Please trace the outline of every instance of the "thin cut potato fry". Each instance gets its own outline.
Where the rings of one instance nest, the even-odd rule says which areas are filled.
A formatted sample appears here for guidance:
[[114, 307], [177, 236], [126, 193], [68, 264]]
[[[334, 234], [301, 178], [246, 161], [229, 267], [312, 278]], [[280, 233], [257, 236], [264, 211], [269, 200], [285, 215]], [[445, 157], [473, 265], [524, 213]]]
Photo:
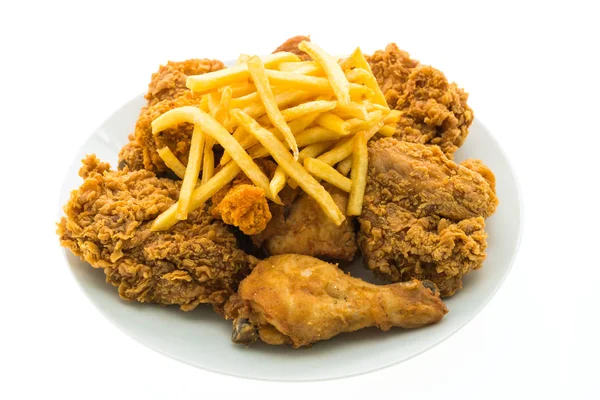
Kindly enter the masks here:
[[343, 117], [347, 116], [364, 120], [368, 119], [368, 113], [367, 109], [364, 104], [352, 102], [349, 104], [344, 106], [338, 104], [333, 112], [337, 115]]
[[[218, 191], [234, 179], [238, 175], [241, 170], [235, 162], [231, 162], [226, 165], [206, 183], [196, 188], [192, 193], [189, 210], [194, 210], [200, 207]], [[168, 229], [178, 222], [176, 216], [177, 202], [156, 218], [151, 227], [151, 231], [160, 231]]]
[[401, 111], [397, 110], [390, 110], [384, 117], [383, 119], [386, 125], [387, 124], [392, 123], [396, 123], [400, 120], [402, 113]]
[[214, 140], [212, 137], [208, 137], [205, 142], [203, 160], [202, 172], [202, 176], [201, 183], [204, 184], [214, 175], [214, 154], [213, 150]]
[[226, 87], [230, 87], [232, 90], [232, 97], [236, 98], [241, 97], [247, 95], [256, 91], [255, 87], [252, 83], [248, 82], [241, 82], [243, 83], [239, 83], [228, 86], [224, 86]]
[[300, 68], [308, 66], [318, 67], [320, 70], [320, 66], [314, 61], [300, 61], [296, 62], [283, 62], [279, 64], [278, 68], [280, 71], [287, 72], [293, 72], [299, 69]]
[[195, 189], [199, 174], [204, 150], [205, 134], [202, 128], [199, 124], [195, 124], [193, 129], [187, 167], [180, 191], [177, 207], [176, 218], [179, 220], [183, 220], [187, 219], [192, 194], [194, 189]]
[[243, 108], [255, 103], [259, 102], [260, 100], [258, 93], [255, 91], [231, 100], [230, 105], [231, 108]]
[[[299, 154], [299, 162], [301, 165], [306, 158], [314, 158], [326, 151], [330, 148], [337, 143], [337, 140], [333, 140], [333, 141], [317, 143], [308, 146], [301, 150]], [[298, 185], [296, 183], [292, 178], [288, 178], [288, 185], [294, 189], [296, 189]]]
[[[322, 161], [329, 165], [334, 165], [340, 162], [352, 154], [353, 148], [353, 144], [354, 136], [342, 140], [333, 148], [327, 152], [316, 158]], [[367, 141], [374, 135], [376, 134], [383, 125], [383, 121], [379, 121], [368, 130], [366, 131]]]
[[[240, 64], [224, 69], [199, 75], [192, 75], [187, 77], [186, 82], [186, 86], [192, 91], [200, 93], [207, 93], [224, 86], [244, 81], [249, 78], [249, 74], [247, 64]], [[276, 67], [279, 63], [289, 61], [300, 61], [299, 57], [293, 53], [283, 52], [278, 52], [261, 58], [267, 68]]]
[[336, 225], [340, 225], [345, 219], [345, 217], [329, 193], [294, 159], [283, 145], [273, 134], [262, 127], [254, 120], [249, 116], [240, 110], [233, 110], [232, 114], [243, 127], [253, 135], [257, 137], [263, 146], [268, 149], [274, 159], [293, 180], [310, 196], [317, 201], [324, 212]]
[[376, 79], [373, 74], [369, 64], [365, 58], [362, 52], [358, 46], [350, 56], [356, 69], [357, 67], [366, 71], [370, 74], [369, 75], [364, 83], [368, 87], [374, 92], [372, 97], [375, 103], [385, 107], [388, 107], [387, 101], [378, 84]]
[[344, 137], [338, 133], [322, 127], [320, 126], [316, 126], [311, 128], [310, 128], [296, 134], [296, 141], [299, 147], [304, 147], [316, 143], [338, 139]]
[[270, 195], [269, 180], [259, 167], [252, 160], [252, 159], [235, 139], [233, 139], [232, 135], [211, 116], [192, 106], [185, 106], [170, 110], [160, 116], [152, 122], [152, 127], [153, 135], [169, 127], [182, 122], [189, 122], [201, 126], [203, 131], [212, 137], [227, 151], [248, 177], [256, 186], [263, 189], [268, 198], [276, 202], [281, 202], [278, 198]]
[[289, 121], [288, 125], [294, 134], [296, 134], [304, 130], [313, 123], [320, 114], [320, 112], [314, 112], [305, 115], [301, 117]]
[[209, 100], [208, 96], [204, 95], [201, 99], [199, 104], [199, 108], [203, 111], [208, 113], [209, 111], [209, 107], [208, 100]]
[[298, 46], [299, 49], [307, 54], [322, 67], [328, 78], [332, 88], [340, 104], [345, 105], [350, 103], [350, 85], [344, 73], [335, 58], [328, 54], [316, 44], [312, 42], [302, 41]]
[[285, 172], [281, 166], [278, 166], [275, 171], [272, 179], [270, 183], [270, 187], [271, 191], [274, 195], [276, 195], [284, 188], [286, 184], [287, 176]]
[[299, 68], [294, 71], [294, 73], [311, 76], [324, 76], [324, 72], [322, 68], [318, 65], [306, 65], [304, 66]]
[[221, 95], [221, 93], [217, 91], [205, 95], [208, 99], [208, 105], [209, 113], [214, 119], [215, 117], [219, 107]]
[[[280, 89], [291, 89], [309, 91], [316, 94], [329, 94], [333, 92], [335, 94], [331, 85], [327, 78], [304, 75], [293, 72], [285, 72], [273, 70], [267, 70], [266, 73], [270, 83]], [[368, 87], [358, 84], [352, 84], [348, 83], [348, 88], [349, 96], [353, 95], [358, 97], [371, 95], [372, 91]], [[348, 104], [350, 101], [350, 97], [348, 97]]]
[[370, 74], [365, 70], [361, 68], [356, 68], [345, 71], [345, 74], [349, 82], [365, 84], [368, 79]]
[[236, 64], [243, 64], [247, 62], [250, 57], [249, 55], [245, 54], [240, 54], [237, 59]]
[[[232, 136], [235, 140], [241, 144], [242, 144], [244, 138], [247, 137], [247, 132], [241, 126], [237, 126]], [[227, 151], [225, 151], [222, 156], [220, 161], [220, 165], [223, 166], [231, 160], [231, 157]], [[247, 147], [241, 146], [245, 149], [247, 149]]]
[[351, 180], [341, 174], [333, 168], [319, 160], [312, 158], [306, 158], [304, 161], [304, 167], [309, 173], [315, 177], [323, 180], [333, 185], [346, 192], [350, 192], [352, 184]]
[[286, 109], [281, 112], [285, 120], [286, 121], [290, 121], [303, 116], [310, 113], [317, 112], [325, 112], [331, 110], [337, 106], [337, 102], [335, 101], [316, 100], [309, 102], [303, 103], [293, 107]]
[[388, 125], [384, 125], [379, 131], [379, 133], [387, 137], [390, 137], [394, 135], [396, 131], [396, 125], [394, 124], [386, 124]]
[[352, 163], [352, 156], [350, 156], [338, 163], [336, 170], [339, 172], [344, 176], [347, 176], [351, 169]]
[[219, 100], [218, 108], [214, 116], [216, 120], [222, 124], [225, 124], [226, 120], [229, 116], [228, 114], [231, 100], [232, 98], [232, 89], [229, 87], [225, 87], [221, 93], [220, 102]]
[[297, 160], [299, 151], [294, 137], [282, 114], [277, 105], [275, 97], [272, 91], [267, 77], [265, 68], [262, 62], [258, 57], [254, 56], [249, 59], [247, 63], [249, 72], [252, 78], [265, 108], [267, 114], [273, 125], [282, 133], [289, 148], [291, 149], [295, 159]]
[[169, 147], [165, 146], [157, 151], [159, 155], [167, 167], [173, 171], [180, 179], [184, 178], [186, 170], [186, 166], [182, 163], [180, 161], [174, 154]]
[[[296, 90], [287, 90], [289, 91], [282, 92], [275, 95], [275, 99], [276, 103], [279, 108], [286, 108], [293, 104], [297, 104], [310, 98], [314, 95], [308, 92], [304, 92]], [[255, 102], [241, 109], [253, 118], [257, 118], [263, 115], [266, 111], [264, 105], [260, 102]], [[235, 106], [231, 105], [231, 109], [236, 108]]]
[[383, 122], [383, 116], [381, 111], [377, 110], [369, 113], [366, 120], [362, 120], [357, 118], [355, 118], [345, 121], [344, 126], [348, 132], [357, 132], [363, 130], [369, 129], [373, 125], [381, 121]]
[[366, 184], [368, 161], [368, 153], [367, 144], [368, 140], [366, 131], [363, 131], [356, 134], [354, 141], [353, 157], [351, 173], [351, 188], [348, 200], [347, 210], [347, 214], [353, 216], [360, 215], [362, 211], [364, 195]]
[[344, 136], [349, 134], [349, 131], [343, 119], [332, 113], [329, 112], [321, 114], [316, 120], [315, 123], [320, 126], [324, 128], [328, 129], [341, 135]]

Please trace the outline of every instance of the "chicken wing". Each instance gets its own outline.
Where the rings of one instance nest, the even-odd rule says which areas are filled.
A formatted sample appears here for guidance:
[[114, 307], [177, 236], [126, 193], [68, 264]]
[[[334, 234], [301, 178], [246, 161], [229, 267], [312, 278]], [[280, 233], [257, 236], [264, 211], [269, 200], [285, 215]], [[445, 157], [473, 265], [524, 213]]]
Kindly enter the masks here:
[[[484, 219], [493, 214], [498, 203], [493, 187], [493, 174], [482, 163], [471, 161], [466, 163], [477, 171], [458, 165], [448, 159], [438, 147], [404, 142], [389, 138], [373, 142], [369, 149], [369, 165], [363, 212], [359, 218], [360, 228], [358, 239], [367, 266], [381, 276], [393, 282], [404, 281], [415, 278], [431, 280], [438, 286], [443, 296], [450, 296], [462, 287], [462, 276], [471, 270], [480, 268], [486, 256], [485, 250], [487, 246]], [[476, 171], [485, 173], [487, 180]]]
[[416, 328], [438, 322], [448, 311], [439, 297], [439, 290], [430, 282], [413, 280], [409, 282], [378, 286], [347, 275], [336, 266], [308, 256], [294, 255], [278, 255], [259, 262], [251, 274], [240, 284], [238, 292], [225, 306], [226, 319], [234, 319], [232, 340], [239, 343], [249, 344], [259, 338], [266, 343], [275, 345], [289, 344], [295, 347], [308, 346], [318, 341], [329, 339], [343, 332], [351, 332], [364, 328], [374, 326], [386, 331], [393, 327]]
[[79, 174], [85, 179], [80, 188], [73, 191], [57, 230], [61, 244], [96, 268], [103, 268], [108, 282], [117, 287], [119, 294], [123, 299], [162, 304], [177, 304], [185, 311], [190, 310], [202, 303], [211, 303], [217, 311], [221, 311], [223, 303], [236, 290], [239, 283], [251, 270], [258, 260], [238, 249], [236, 238], [221, 221], [215, 219], [206, 210], [200, 209], [190, 213], [186, 221], [181, 221], [167, 232], [153, 232], [150, 228], [154, 218], [171, 206], [179, 196], [180, 182], [156, 177], [152, 172], [143, 170], [130, 172], [126, 171], [111, 172], [108, 164], [102, 163], [94, 156], [87, 156]]

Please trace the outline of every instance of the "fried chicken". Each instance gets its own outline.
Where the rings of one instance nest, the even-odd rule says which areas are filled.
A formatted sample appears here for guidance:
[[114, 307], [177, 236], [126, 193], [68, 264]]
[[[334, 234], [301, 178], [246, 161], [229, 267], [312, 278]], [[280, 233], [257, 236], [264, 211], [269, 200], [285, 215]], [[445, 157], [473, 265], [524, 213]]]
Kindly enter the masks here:
[[[431, 280], [438, 286], [443, 296], [451, 296], [462, 287], [462, 276], [471, 270], [480, 268], [486, 256], [485, 250], [487, 245], [484, 219], [493, 214], [498, 203], [493, 187], [493, 174], [480, 162], [468, 161], [464, 165], [473, 167], [473, 170], [450, 161], [438, 147], [404, 142], [391, 138], [385, 138], [370, 144], [367, 184], [362, 215], [358, 217], [360, 224], [358, 242], [368, 267], [380, 276], [393, 282], [404, 281], [415, 278]], [[486, 179], [478, 172], [482, 172]]]
[[454, 83], [449, 83], [442, 72], [432, 67], [422, 65], [417, 61], [411, 59], [409, 54], [399, 49], [393, 42], [387, 46], [385, 50], [376, 51], [368, 60], [372, 70], [383, 92], [390, 107], [402, 111], [401, 117], [397, 127], [395, 137], [408, 142], [439, 145], [449, 158], [464, 142], [468, 134], [468, 129], [473, 120], [473, 112], [467, 104], [468, 95]]
[[303, 41], [310, 41], [310, 37], [306, 36], [296, 36], [287, 40], [276, 49], [273, 53], [282, 52], [290, 52], [295, 54], [299, 56], [303, 60], [311, 60], [310, 56], [303, 51], [299, 50], [298, 45]]
[[240, 283], [238, 292], [225, 306], [226, 319], [234, 319], [232, 341], [249, 345], [259, 337], [265, 343], [276, 345], [289, 344], [294, 347], [309, 346], [317, 341], [329, 339], [343, 332], [350, 332], [373, 326], [386, 331], [393, 327], [416, 328], [438, 322], [448, 311], [440, 299], [438, 289], [430, 282], [413, 281], [382, 286], [373, 285], [343, 273], [337, 266], [312, 257], [299, 255], [278, 255], [259, 262], [250, 275]]
[[[339, 227], [327, 217], [316, 201], [305, 193], [301, 193], [293, 202], [289, 202], [287, 206], [271, 205], [273, 218], [264, 231], [252, 237], [254, 244], [264, 250], [268, 255], [286, 254], [290, 253], [307, 255], [332, 260], [339, 260], [352, 261], [358, 248], [355, 235], [353, 218], [348, 217]], [[324, 186], [341, 210], [346, 210], [348, 195], [344, 192], [330, 185], [325, 183]]]
[[192, 59], [180, 62], [176, 62], [170, 61], [165, 65], [160, 66], [159, 70], [152, 75], [147, 94], [144, 96], [148, 101], [148, 107], [160, 102], [166, 100], [172, 100], [180, 96], [189, 91], [186, 85], [187, 76], [194, 75], [198, 75], [219, 70], [225, 68], [224, 64], [220, 61], [207, 59]]
[[[252, 182], [244, 173], [240, 173], [235, 179], [225, 186], [212, 196], [212, 201], [213, 207], [211, 211], [214, 216], [221, 219], [227, 224], [238, 227], [244, 234], [249, 235], [257, 234], [263, 231], [272, 217], [268, 200], [263, 189], [256, 187]], [[264, 159], [258, 159], [254, 161], [268, 177], [271, 179], [276, 168], [276, 164], [272, 161]]]
[[222, 69], [224, 65], [221, 61], [205, 59], [191, 59], [181, 62], [174, 62], [170, 61], [165, 65], [161, 66], [157, 72], [153, 74], [145, 97], [148, 101], [147, 106], [142, 109], [133, 134], [129, 136], [130, 142], [123, 147], [119, 154], [118, 169], [127, 168], [131, 171], [145, 169], [158, 173], [164, 173], [169, 171], [156, 151], [167, 145], [182, 162], [187, 163], [192, 128], [190, 124], [183, 124], [178, 127], [166, 130], [155, 136], [152, 135], [150, 123], [157, 117], [173, 108], [191, 105], [198, 105], [200, 101], [200, 96], [194, 95], [186, 86], [186, 79], [188, 75], [197, 75]]
[[101, 162], [94, 155], [85, 157], [79, 174], [85, 179], [80, 188], [73, 191], [57, 230], [62, 245], [96, 268], [103, 268], [108, 282], [117, 287], [119, 294], [123, 299], [140, 301], [145, 303], [176, 304], [184, 311], [190, 310], [202, 303], [210, 303], [219, 313], [225, 300], [236, 290], [239, 283], [251, 270], [258, 260], [238, 249], [235, 237], [223, 223], [213, 217], [203, 208], [190, 213], [186, 221], [181, 221], [167, 232], [152, 232], [150, 227], [154, 219], [173, 204], [179, 195], [180, 182], [157, 177], [150, 171], [111, 171], [109, 165]]

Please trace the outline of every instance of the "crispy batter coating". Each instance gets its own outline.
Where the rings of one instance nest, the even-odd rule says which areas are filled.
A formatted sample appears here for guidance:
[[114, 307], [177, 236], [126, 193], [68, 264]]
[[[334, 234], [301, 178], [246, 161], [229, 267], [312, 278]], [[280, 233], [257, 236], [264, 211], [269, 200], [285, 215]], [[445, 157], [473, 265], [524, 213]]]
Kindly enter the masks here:
[[151, 106], [161, 101], [174, 99], [189, 91], [186, 86], [186, 80], [188, 75], [198, 75], [226, 68], [221, 61], [206, 59], [190, 59], [185, 61], [179, 62], [170, 61], [166, 64], [160, 66], [159, 70], [152, 75], [147, 94], [144, 96], [148, 101], [148, 105]]
[[276, 49], [273, 53], [282, 52], [290, 52], [295, 54], [299, 56], [303, 60], [311, 60], [310, 56], [303, 51], [299, 50], [298, 45], [303, 41], [310, 41], [310, 37], [298, 35], [287, 40]]
[[[252, 237], [253, 243], [264, 250], [268, 255], [289, 254], [301, 254], [331, 260], [339, 260], [352, 261], [358, 249], [354, 227], [354, 218], [348, 217], [339, 227], [328, 218], [314, 199], [302, 191], [297, 198], [291, 197], [291, 201], [284, 206], [272, 204], [273, 218], [264, 231]], [[324, 187], [332, 196], [335, 202], [341, 210], [345, 211], [347, 206], [348, 194], [325, 182]]]
[[[214, 217], [222, 219], [225, 223], [236, 226], [244, 233], [248, 235], [256, 234], [264, 230], [272, 217], [269, 202], [263, 190], [255, 186], [252, 182], [244, 173], [240, 173], [236, 178], [213, 195], [211, 200], [214, 207], [211, 210]], [[266, 159], [258, 159], [254, 161], [269, 178], [271, 179], [277, 166], [274, 162]]]
[[258, 260], [238, 249], [236, 239], [224, 224], [202, 209], [190, 213], [187, 221], [181, 221], [167, 232], [151, 232], [150, 227], [154, 218], [172, 205], [179, 195], [180, 182], [156, 177], [150, 170], [111, 172], [107, 163], [102, 163], [93, 155], [85, 158], [80, 174], [85, 180], [80, 188], [73, 191], [57, 230], [62, 245], [96, 268], [103, 268], [108, 282], [117, 287], [119, 294], [123, 299], [140, 301], [145, 303], [176, 304], [186, 311], [194, 308], [200, 303], [211, 303], [217, 311], [221, 311], [223, 303], [236, 290], [239, 283], [251, 270]]
[[454, 83], [449, 83], [442, 72], [432, 67], [422, 65], [392, 43], [387, 46], [385, 50], [376, 51], [368, 60], [373, 71], [390, 107], [402, 111], [402, 116], [397, 126], [395, 137], [401, 140], [417, 143], [438, 145], [450, 157], [463, 144], [468, 134], [468, 129], [473, 120], [473, 112], [467, 104], [468, 95]]
[[176, 98], [164, 100], [153, 105], [143, 109], [136, 123], [134, 135], [135, 139], [143, 149], [144, 169], [154, 172], [166, 172], [168, 169], [158, 154], [157, 151], [161, 148], [168, 146], [175, 155], [182, 163], [187, 164], [193, 126], [192, 124], [184, 123], [153, 135], [151, 125], [152, 121], [164, 113], [172, 109], [183, 106], [198, 105], [200, 102], [200, 97], [189, 91]]
[[[486, 256], [485, 250], [487, 245], [484, 219], [494, 213], [498, 203], [494, 190], [488, 181], [477, 172], [456, 164], [447, 158], [438, 147], [402, 142], [392, 138], [387, 138], [371, 143], [369, 150], [369, 165], [365, 201], [362, 214], [358, 219], [361, 225], [358, 240], [367, 266], [381, 276], [393, 282], [404, 281], [415, 278], [431, 280], [438, 286], [443, 296], [450, 296], [462, 287], [462, 276], [471, 270], [480, 268]], [[486, 175], [492, 175], [488, 168]]]
[[258, 233], [265, 229], [272, 216], [267, 201], [265, 194], [263, 189], [250, 184], [243, 184], [234, 186], [212, 211], [214, 215], [219, 216], [227, 224], [237, 226], [245, 235], [253, 235]]
[[118, 169], [122, 170], [127, 168], [130, 171], [134, 171], [144, 169], [144, 155], [142, 146], [138, 143], [133, 134], [128, 136], [129, 142], [121, 149], [118, 155]]
[[329, 339], [343, 332], [350, 332], [373, 326], [386, 331], [393, 327], [416, 328], [435, 323], [442, 319], [447, 310], [440, 298], [438, 289], [430, 282], [412, 281], [381, 286], [368, 283], [346, 274], [335, 265], [308, 256], [289, 254], [270, 257], [260, 262], [249, 276], [242, 281], [237, 292], [225, 306], [225, 317], [234, 320], [232, 340], [239, 343], [249, 344], [259, 338], [266, 343], [275, 345], [289, 344], [295, 347], [308, 346], [318, 341]]

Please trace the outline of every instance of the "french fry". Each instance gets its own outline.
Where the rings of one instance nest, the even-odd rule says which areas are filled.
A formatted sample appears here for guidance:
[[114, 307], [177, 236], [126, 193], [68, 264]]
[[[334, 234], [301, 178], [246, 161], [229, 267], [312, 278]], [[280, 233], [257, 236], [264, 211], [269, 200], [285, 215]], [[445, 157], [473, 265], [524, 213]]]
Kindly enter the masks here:
[[298, 46], [299, 49], [307, 54], [322, 67], [340, 104], [345, 105], [350, 104], [350, 85], [344, 73], [335, 58], [328, 54], [315, 43], [306, 41], [302, 41]]
[[279, 198], [270, 195], [269, 180], [259, 167], [252, 160], [252, 159], [235, 139], [233, 139], [232, 135], [211, 116], [192, 106], [185, 106], [170, 110], [160, 116], [152, 122], [152, 127], [153, 135], [169, 127], [182, 122], [188, 122], [202, 127], [203, 131], [214, 139], [230, 154], [232, 158], [256, 186], [263, 189], [268, 198], [276, 202], [280, 202]]
[[338, 139], [342, 138], [343, 136], [326, 128], [319, 126], [314, 127], [310, 128], [296, 134], [296, 141], [299, 147], [304, 147], [316, 143]]
[[240, 110], [233, 110], [232, 115], [244, 128], [258, 139], [264, 147], [268, 149], [274, 159], [291, 178], [310, 196], [317, 201], [324, 212], [336, 225], [340, 225], [345, 219], [345, 215], [341, 212], [331, 196], [290, 154], [280, 141], [270, 132], [262, 127], [254, 120], [249, 116]]
[[[297, 104], [314, 96], [312, 93], [295, 90], [288, 90], [275, 95], [275, 101], [279, 109], [287, 108], [288, 106]], [[266, 113], [264, 105], [259, 101], [248, 105], [240, 109], [253, 118], [257, 118]], [[229, 105], [231, 109], [238, 108], [233, 105]]]
[[[218, 191], [234, 179], [238, 175], [241, 170], [235, 162], [231, 162], [226, 165], [207, 182], [194, 190], [191, 197], [190, 206], [189, 210], [194, 210], [200, 207]], [[177, 202], [168, 209], [158, 216], [153, 223], [151, 227], [151, 231], [160, 231], [168, 229], [178, 222], [176, 216]]]
[[309, 102], [303, 103], [293, 107], [286, 109], [281, 112], [283, 117], [284, 117], [285, 121], [290, 121], [311, 113], [317, 112], [322, 113], [331, 110], [336, 107], [337, 103], [334, 101], [317, 100]]
[[[246, 136], [247, 138], [247, 132], [241, 126], [237, 126], [232, 136], [235, 140], [241, 144], [244, 149], [245, 149], [249, 148], [243, 146], [243, 140]], [[231, 157], [227, 151], [225, 151], [222, 156], [220, 161], [220, 165], [223, 166], [228, 163], [231, 159]]]
[[351, 169], [352, 163], [352, 156], [350, 156], [338, 163], [336, 170], [339, 172], [344, 176], [347, 176]]
[[232, 99], [232, 89], [229, 87], [225, 87], [221, 93], [220, 99], [217, 110], [214, 116], [216, 120], [222, 124], [225, 124], [226, 120], [229, 116], [230, 103]]
[[[205, 133], [199, 124], [195, 124], [192, 135], [190, 149], [188, 158], [188, 162], [180, 191], [177, 207], [176, 218], [179, 220], [183, 220], [187, 219], [192, 193], [196, 186], [201, 165], [205, 139]], [[200, 112], [200, 109], [195, 108]]]
[[335, 114], [328, 112], [320, 115], [315, 121], [316, 124], [331, 131], [335, 132], [342, 136], [348, 135], [349, 131], [346, 124], [344, 120]]
[[351, 188], [348, 200], [347, 210], [347, 214], [353, 216], [360, 215], [362, 211], [363, 202], [366, 183], [368, 164], [368, 152], [367, 145], [368, 139], [366, 130], [355, 134], [351, 174]]
[[292, 133], [277, 105], [275, 97], [272, 91], [267, 77], [265, 68], [261, 60], [257, 57], [251, 57], [247, 62], [249, 72], [253, 80], [266, 111], [269, 118], [275, 127], [282, 133], [289, 148], [291, 149], [295, 159], [297, 160], [299, 151], [298, 146]]
[[368, 129], [375, 124], [379, 122], [383, 122], [383, 118], [382, 111], [376, 110], [368, 113], [366, 120], [362, 120], [358, 118], [351, 119], [344, 122], [344, 126], [348, 132], [356, 132]]
[[256, 91], [255, 87], [252, 83], [248, 82], [240, 82], [242, 83], [238, 83], [231, 85], [225, 87], [230, 87], [232, 91], [232, 97], [235, 98], [241, 97], [252, 93]]
[[355, 68], [363, 69], [369, 73], [364, 82], [366, 86], [370, 88], [373, 92], [373, 99], [374, 103], [378, 104], [385, 107], [388, 107], [388, 105], [384, 95], [379, 86], [376, 79], [373, 74], [369, 64], [365, 58], [362, 52], [358, 46], [351, 55], [350, 57], [352, 60]]
[[249, 55], [245, 54], [240, 54], [237, 59], [236, 64], [243, 64], [247, 62], [250, 57]]
[[206, 138], [204, 149], [201, 184], [205, 184], [214, 174], [214, 154], [213, 150], [214, 140], [211, 136], [210, 138]]
[[357, 103], [352, 101], [350, 104], [344, 106], [339, 104], [336, 107], [333, 112], [337, 115], [341, 117], [346, 117], [357, 118], [365, 121], [368, 117], [368, 113], [367, 109], [364, 104]]
[[[314, 158], [326, 151], [337, 143], [337, 140], [333, 140], [333, 141], [317, 143], [308, 146], [301, 150], [299, 154], [299, 158], [298, 162], [302, 165], [306, 158]], [[297, 183], [290, 177], [288, 180], [288, 185], [294, 189], [298, 187]]]
[[275, 171], [272, 179], [270, 183], [270, 188], [273, 195], [278, 195], [279, 192], [284, 188], [286, 184], [287, 176], [285, 172], [281, 166], [278, 166]]
[[319, 69], [321, 69], [321, 67], [314, 61], [300, 61], [298, 62], [283, 62], [279, 64], [278, 68], [280, 71], [287, 72], [294, 72], [298, 70], [299, 69], [306, 67], [315, 67]]
[[[198, 75], [192, 75], [187, 77], [186, 82], [186, 86], [192, 91], [200, 93], [208, 93], [221, 87], [245, 81], [249, 78], [248, 65], [244, 63], [220, 70]], [[275, 67], [282, 62], [291, 61], [300, 61], [299, 57], [293, 53], [283, 52], [271, 54], [262, 58], [263, 63], [267, 68], [271, 68]]]
[[[316, 158], [320, 160], [331, 166], [336, 164], [340, 162], [352, 154], [353, 150], [354, 143], [353, 142], [356, 135], [341, 140], [337, 145], [327, 152]], [[383, 121], [379, 121], [368, 130], [364, 132], [366, 132], [367, 141], [376, 133], [380, 130], [383, 125]]]
[[304, 130], [313, 123], [320, 114], [320, 112], [313, 112], [297, 118], [292, 120], [287, 123], [293, 133], [296, 134]]
[[219, 91], [215, 91], [204, 96], [208, 98], [208, 111], [210, 115], [214, 118], [215, 118], [217, 111], [218, 111], [220, 102], [221, 94]]
[[180, 161], [174, 154], [169, 147], [165, 146], [157, 151], [159, 155], [167, 167], [173, 171], [180, 179], [184, 179], [185, 174], [186, 170], [186, 166], [182, 163]]
[[393, 124], [398, 123], [402, 115], [402, 112], [398, 110], [389, 110], [389, 112], [385, 115], [383, 119], [385, 123], [386, 124], [395, 123]]
[[[270, 84], [275, 86], [282, 90], [290, 90], [290, 89], [307, 91], [316, 94], [326, 94], [335, 93], [328, 79], [323, 77], [318, 77], [305, 75], [292, 72], [285, 72], [273, 70], [267, 70], [266, 73], [269, 80]], [[348, 83], [348, 104], [350, 101], [350, 96], [359, 97], [368, 96], [372, 93], [371, 89], [365, 86], [357, 84], [352, 84]]]
[[341, 174], [332, 167], [314, 158], [306, 158], [304, 161], [304, 167], [309, 173], [315, 177], [323, 180], [333, 185], [346, 192], [350, 192], [352, 184], [351, 180]]
[[394, 124], [386, 124], [388, 125], [384, 125], [379, 131], [379, 133], [383, 135], [383, 136], [390, 137], [394, 135], [396, 131], [396, 125]]
[[201, 99], [199, 104], [199, 108], [203, 111], [208, 113], [209, 111], [209, 107], [208, 100], [209, 100], [208, 96], [204, 95]]

